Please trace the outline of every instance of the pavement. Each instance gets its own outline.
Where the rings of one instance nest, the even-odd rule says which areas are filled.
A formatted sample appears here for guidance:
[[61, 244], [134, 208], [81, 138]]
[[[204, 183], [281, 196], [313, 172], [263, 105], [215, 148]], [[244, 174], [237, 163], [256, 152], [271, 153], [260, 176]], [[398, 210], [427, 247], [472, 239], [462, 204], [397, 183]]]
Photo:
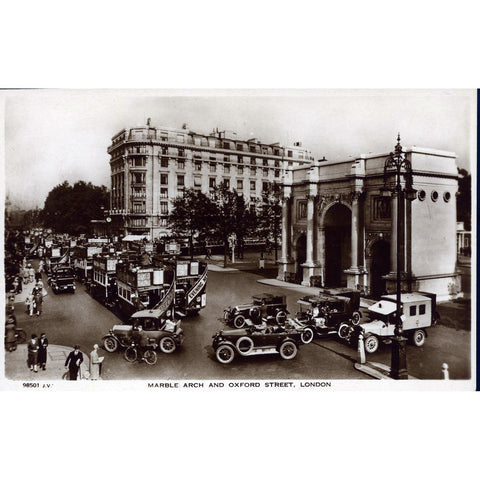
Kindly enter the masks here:
[[[56, 345], [49, 345], [47, 349], [47, 356], [46, 371], [40, 370], [36, 373], [30, 370], [27, 364], [27, 344], [19, 344], [14, 352], [5, 352], [6, 359], [5, 364], [5, 375], [6, 379], [16, 381], [20, 380], [24, 382], [35, 381], [33, 382], [58, 380], [68, 380], [69, 376], [68, 371], [65, 366], [65, 362], [68, 355], [72, 350], [72, 347], [68, 347]], [[87, 380], [89, 377], [89, 356], [82, 352], [84, 360], [80, 367], [80, 374], [81, 380]]]

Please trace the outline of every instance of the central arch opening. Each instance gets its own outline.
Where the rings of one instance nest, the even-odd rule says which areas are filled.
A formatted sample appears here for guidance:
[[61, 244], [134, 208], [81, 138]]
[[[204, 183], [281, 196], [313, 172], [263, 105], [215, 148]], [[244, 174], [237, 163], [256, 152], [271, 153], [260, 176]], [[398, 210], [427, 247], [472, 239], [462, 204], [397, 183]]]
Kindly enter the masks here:
[[324, 218], [325, 236], [325, 286], [332, 287], [347, 286], [347, 275], [343, 272], [350, 267], [351, 261], [351, 212], [349, 208], [342, 204], [338, 203], [329, 208]]

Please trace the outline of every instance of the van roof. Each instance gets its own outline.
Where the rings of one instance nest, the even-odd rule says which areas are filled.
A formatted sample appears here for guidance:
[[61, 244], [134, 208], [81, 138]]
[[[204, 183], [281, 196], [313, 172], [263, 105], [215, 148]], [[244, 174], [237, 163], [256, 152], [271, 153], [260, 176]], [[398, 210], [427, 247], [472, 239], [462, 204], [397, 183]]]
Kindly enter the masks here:
[[[407, 303], [431, 300], [426, 296], [419, 293], [413, 292], [415, 293], [402, 293], [401, 295], [401, 299], [402, 303]], [[396, 297], [395, 293], [390, 295], [384, 295], [380, 298], [391, 301], [396, 302]]]

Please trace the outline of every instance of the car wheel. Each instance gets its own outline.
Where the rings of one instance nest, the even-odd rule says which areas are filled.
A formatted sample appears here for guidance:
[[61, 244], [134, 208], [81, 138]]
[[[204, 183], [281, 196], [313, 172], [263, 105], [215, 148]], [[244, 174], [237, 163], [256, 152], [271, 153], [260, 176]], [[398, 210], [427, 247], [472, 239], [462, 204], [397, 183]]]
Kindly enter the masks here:
[[216, 357], [219, 362], [223, 364], [228, 364], [232, 362], [235, 356], [235, 354], [234, 350], [231, 346], [227, 345], [222, 345], [216, 349]]
[[314, 333], [312, 329], [310, 328], [306, 328], [301, 334], [301, 339], [304, 344], [308, 344], [309, 343], [313, 340], [314, 336]]
[[365, 338], [364, 347], [365, 345], [365, 351], [370, 354], [372, 354], [376, 352], [379, 346], [379, 342], [378, 338], [374, 335], [369, 335], [369, 336]]
[[287, 318], [286, 312], [282, 310], [281, 310], [279, 311], [278, 311], [275, 318], [278, 323], [285, 323], [285, 322]]
[[360, 322], [361, 317], [359, 312], [354, 312], [351, 319], [351, 323], [355, 326], [357, 326]]
[[233, 323], [234, 327], [238, 329], [240, 329], [244, 327], [246, 322], [245, 321], [245, 317], [242, 315], [237, 315], [234, 320]]
[[136, 361], [137, 359], [137, 351], [135, 347], [130, 346], [125, 350], [124, 354], [124, 358], [130, 363], [132, 363]]
[[118, 349], [119, 345], [118, 341], [113, 337], [109, 337], [111, 336], [104, 338], [104, 349], [109, 352], [112, 353], [116, 351]]
[[424, 330], [420, 329], [416, 330], [415, 330], [412, 336], [412, 341], [415, 346], [420, 347], [424, 345], [426, 339], [426, 335]]
[[254, 342], [253, 341], [250, 337], [244, 336], [238, 339], [236, 343], [236, 347], [240, 354], [245, 355], [249, 354], [252, 350], [254, 346]]
[[296, 356], [297, 352], [297, 347], [293, 341], [287, 340], [281, 344], [279, 351], [280, 354], [283, 359], [288, 360], [292, 359]]
[[155, 351], [153, 350], [146, 350], [144, 354], [144, 358], [146, 363], [150, 365], [152, 365], [156, 364], [157, 360], [157, 355]]
[[348, 336], [350, 328], [348, 324], [346, 323], [341, 323], [338, 329], [338, 331], [337, 333], [339, 338], [344, 339], [346, 339]]
[[164, 353], [172, 353], [176, 350], [176, 346], [175, 342], [173, 338], [169, 336], [164, 336], [160, 341], [159, 346], [160, 350]]

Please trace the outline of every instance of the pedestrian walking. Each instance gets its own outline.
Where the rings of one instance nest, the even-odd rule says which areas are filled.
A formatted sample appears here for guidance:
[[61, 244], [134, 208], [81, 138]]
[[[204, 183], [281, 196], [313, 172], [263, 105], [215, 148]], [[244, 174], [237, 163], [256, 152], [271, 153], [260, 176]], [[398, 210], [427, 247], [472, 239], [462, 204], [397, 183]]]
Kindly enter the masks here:
[[38, 338], [36, 334], [32, 334], [29, 342], [27, 347], [28, 355], [27, 360], [28, 366], [31, 371], [38, 372], [38, 360], [39, 342]]
[[209, 247], [207, 247], [206, 252], [205, 259], [211, 259], [211, 248]]
[[101, 372], [101, 368], [104, 357], [99, 357], [98, 352], [98, 348], [99, 348], [97, 344], [95, 344], [93, 348], [93, 350], [90, 354], [90, 379], [93, 380], [98, 380], [100, 377]]
[[42, 313], [43, 295], [43, 290], [42, 286], [38, 282], [33, 289], [32, 291], [33, 301], [33, 305], [36, 312], [37, 317], [38, 316]]
[[33, 283], [35, 280], [35, 270], [30, 263], [29, 265], [28, 263], [28, 280]]
[[79, 370], [80, 366], [83, 361], [83, 354], [79, 350], [79, 346], [75, 344], [74, 350], [70, 352], [67, 358], [65, 363], [65, 367], [67, 367], [69, 371], [69, 380], [77, 380]]
[[39, 341], [39, 346], [38, 361], [39, 365], [42, 370], [46, 370], [47, 354], [48, 340], [45, 333], [41, 333]]

